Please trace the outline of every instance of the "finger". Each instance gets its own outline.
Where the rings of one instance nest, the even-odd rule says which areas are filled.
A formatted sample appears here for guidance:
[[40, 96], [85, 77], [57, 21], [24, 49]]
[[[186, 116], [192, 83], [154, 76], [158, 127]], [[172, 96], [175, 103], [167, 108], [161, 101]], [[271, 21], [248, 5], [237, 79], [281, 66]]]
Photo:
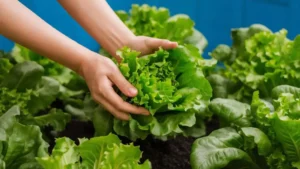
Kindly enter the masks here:
[[146, 38], [145, 40], [145, 44], [149, 47], [155, 49], [160, 48], [158, 47], [162, 47], [164, 49], [170, 49], [175, 48], [179, 45], [178, 44], [177, 42], [172, 42], [168, 40], [161, 39], [155, 38]]
[[133, 97], [137, 95], [138, 91], [137, 90], [133, 85], [128, 82], [119, 70], [118, 70], [113, 73], [113, 74], [109, 76], [109, 79], [120, 89], [122, 93], [129, 97]]
[[111, 86], [105, 86], [105, 87], [102, 94], [103, 98], [109, 102], [114, 108], [122, 112], [134, 114], [150, 115], [149, 111], [142, 107], [140, 107], [130, 104], [122, 99], [114, 90]]
[[95, 97], [94, 95], [94, 100], [100, 104], [115, 117], [121, 120], [125, 120], [128, 121], [129, 119], [129, 114], [128, 114], [124, 112], [122, 112], [113, 107], [111, 104], [102, 97], [100, 95], [96, 95]]

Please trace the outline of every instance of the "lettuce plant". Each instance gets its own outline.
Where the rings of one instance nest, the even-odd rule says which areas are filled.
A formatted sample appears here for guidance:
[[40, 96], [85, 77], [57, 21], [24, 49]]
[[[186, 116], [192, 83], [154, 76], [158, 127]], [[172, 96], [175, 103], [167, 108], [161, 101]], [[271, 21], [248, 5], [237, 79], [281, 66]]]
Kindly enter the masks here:
[[25, 125], [18, 122], [18, 118], [21, 114], [20, 111], [19, 106], [13, 106], [6, 112], [0, 116], [0, 161], [0, 169], [10, 168], [35, 169], [42, 169], [42, 166], [37, 163], [36, 157], [42, 157], [47, 156], [48, 152], [48, 143], [43, 140], [41, 131], [39, 127], [34, 125]]
[[300, 125], [299, 116], [300, 112], [299, 108], [300, 102], [300, 88], [286, 85], [281, 85], [276, 87], [272, 91], [272, 102], [261, 99], [258, 91], [254, 92], [252, 101], [250, 105], [229, 99], [218, 98], [213, 100], [209, 106], [209, 110], [216, 114], [222, 122], [223, 128], [213, 131], [210, 135], [198, 139], [193, 143], [191, 157], [191, 164], [193, 169], [199, 168], [204, 169], [238, 168], [261, 169], [280, 169], [294, 169], [300, 168], [299, 148], [300, 144], [300, 139], [299, 129]]
[[76, 145], [75, 142], [70, 139], [65, 137], [56, 139], [56, 144], [50, 156], [38, 157], [37, 160], [41, 165], [45, 169], [51, 169], [55, 168], [60, 169], [66, 168], [75, 169], [89, 169], [93, 168], [98, 169], [117, 169], [121, 168], [144, 169], [151, 169], [151, 164], [147, 159], [144, 163], [140, 164], [140, 159], [142, 154], [138, 147], [132, 144], [126, 145], [121, 143], [121, 142], [117, 136], [112, 134], [106, 136], [96, 137], [89, 139], [80, 139], [79, 145]]
[[[150, 6], [146, 4], [141, 5], [133, 4], [129, 13], [123, 10], [116, 11], [116, 13], [119, 17], [135, 35], [140, 36], [146, 36], [158, 38], [166, 39], [177, 42], [181, 44], [191, 44], [197, 47], [201, 54], [206, 47], [208, 42], [204, 35], [195, 28], [195, 24], [193, 20], [187, 15], [183, 14], [178, 14], [171, 17], [170, 12], [167, 8], [162, 7]], [[101, 49], [101, 53], [105, 55], [109, 55], [105, 51]]]
[[[51, 103], [56, 100], [59, 93], [59, 83], [54, 79], [50, 77], [43, 76], [44, 68], [40, 65], [33, 61], [26, 61], [14, 65], [10, 63], [7, 58], [0, 58], [0, 63], [4, 63], [1, 69], [0, 88], [0, 92], [1, 96], [0, 101], [0, 116], [4, 113], [10, 108], [15, 105], [19, 106], [21, 110], [21, 114], [19, 117], [21, 123], [28, 124], [34, 124], [38, 125], [43, 126], [51, 125], [54, 129], [59, 131], [63, 130], [67, 122], [70, 121], [70, 115], [65, 113], [61, 110], [50, 108]], [[50, 113], [44, 114], [40, 114], [41, 111], [45, 111]]]
[[221, 69], [213, 73], [209, 79], [212, 85], [215, 90], [214, 97], [232, 98], [241, 101], [249, 103], [251, 101], [252, 93], [258, 89], [262, 98], [271, 98], [271, 89], [279, 85], [291, 85], [300, 87], [299, 60], [299, 54], [298, 45], [300, 38], [298, 35], [294, 40], [287, 39], [287, 30], [283, 29], [274, 33], [264, 26], [262, 25], [255, 24], [247, 28], [240, 28], [232, 29], [231, 34], [233, 42], [231, 47], [223, 44], [218, 46], [210, 55], [225, 65], [225, 69]]
[[[193, 135], [203, 134], [203, 124], [203, 120], [207, 115], [203, 113], [212, 95], [212, 90], [208, 81], [205, 77], [205, 70], [211, 67], [214, 63], [209, 60], [204, 60], [199, 53], [197, 48], [191, 45], [185, 45], [169, 51], [160, 49], [152, 54], [138, 58], [140, 52], [135, 51], [125, 47], [117, 53], [123, 60], [119, 63], [119, 67], [122, 73], [138, 90], [138, 95], [133, 98], [122, 97], [127, 101], [136, 105], [142, 106], [149, 110], [151, 114], [150, 116], [140, 116], [132, 115], [129, 122], [114, 120], [114, 129], [117, 134], [128, 137], [133, 140], [140, 138], [145, 138], [150, 134], [161, 138], [180, 134], [189, 135]], [[202, 131], [198, 129], [198, 134], [192, 129], [196, 126], [202, 128]]]

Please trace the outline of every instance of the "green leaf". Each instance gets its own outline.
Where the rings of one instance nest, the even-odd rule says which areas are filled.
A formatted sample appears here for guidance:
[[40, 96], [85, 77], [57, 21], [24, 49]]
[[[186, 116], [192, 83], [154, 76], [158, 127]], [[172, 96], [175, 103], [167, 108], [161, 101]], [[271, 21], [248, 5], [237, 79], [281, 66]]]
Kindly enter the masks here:
[[208, 42], [204, 35], [200, 32], [194, 28], [193, 30], [193, 34], [192, 35], [187, 37], [184, 41], [185, 43], [194, 45], [195, 46], [199, 49], [200, 54], [202, 54], [205, 48], [207, 47], [208, 43]]
[[42, 134], [39, 127], [31, 125], [23, 125], [17, 122], [16, 116], [20, 115], [20, 111], [18, 106], [14, 106], [5, 113], [5, 114], [0, 117], [0, 124], [1, 134], [5, 134], [6, 136], [2, 135], [1, 141], [5, 146], [5, 151], [2, 152], [2, 160], [5, 161], [6, 168], [22, 168], [27, 169], [32, 168], [41, 169], [34, 157], [43, 157], [47, 155], [47, 151], [48, 145], [42, 138]]
[[44, 71], [43, 67], [32, 61], [27, 61], [22, 63], [21, 63], [14, 66], [10, 71], [4, 78], [4, 79], [0, 85], [0, 87], [5, 87], [11, 89], [15, 89], [21, 92], [25, 91], [27, 89], [31, 89], [35, 87], [40, 80], [42, 76]]
[[32, 117], [26, 117], [26, 118], [22, 120], [22, 123], [28, 124], [32, 124], [37, 125], [41, 127], [50, 126], [56, 131], [63, 131], [65, 128], [67, 124], [67, 123], [71, 121], [71, 115], [64, 112], [62, 110], [56, 109], [55, 110], [54, 108], [50, 110], [48, 114]]
[[[249, 138], [250, 144], [251, 144], [255, 143], [258, 149], [258, 154], [262, 156], [266, 156], [269, 155], [272, 149], [272, 145], [267, 135], [259, 129], [258, 128], [250, 127], [242, 127], [241, 130], [245, 136]], [[251, 147], [251, 146], [247, 148], [253, 149], [255, 147]]]
[[103, 136], [107, 135], [112, 132], [113, 128], [113, 118], [112, 114], [111, 114], [103, 109], [102, 107], [98, 106], [93, 113], [91, 118], [94, 126], [95, 132], [95, 136]]
[[33, 95], [28, 103], [28, 108], [31, 114], [34, 114], [41, 110], [42, 110], [49, 107], [53, 101], [55, 101], [59, 93], [59, 89], [60, 85], [57, 81], [49, 77], [42, 77], [41, 81], [39, 82], [35, 88], [36, 94], [37, 95]]
[[95, 168], [112, 169], [116, 169], [121, 166], [125, 168], [133, 168], [150, 169], [151, 165], [149, 161], [146, 161], [143, 165], [138, 164], [141, 157], [141, 153], [138, 147], [134, 147], [133, 145], [122, 145], [119, 139], [116, 135], [110, 134], [109, 135], [100, 137], [96, 137], [89, 139], [91, 140], [86, 140], [80, 144], [79, 149], [80, 154], [82, 158], [82, 164], [84, 168]]
[[10, 70], [13, 66], [9, 61], [9, 60], [5, 58], [1, 58], [0, 56], [0, 84], [4, 78], [6, 74], [8, 74]]
[[300, 127], [300, 120], [294, 120], [285, 118], [275, 117], [272, 127], [274, 128], [276, 135], [276, 137], [283, 147], [283, 149], [288, 158], [289, 161], [294, 162], [299, 162], [300, 160], [300, 143], [299, 132], [298, 128]]
[[224, 126], [229, 126], [233, 125], [241, 127], [250, 127], [251, 125], [250, 112], [250, 105], [236, 101], [236, 100], [218, 98], [217, 99], [213, 99], [209, 105], [209, 110], [217, 115], [222, 121]]
[[213, 65], [203, 64], [204, 60], [196, 47], [189, 45], [180, 45], [179, 47], [171, 50], [166, 50], [160, 49], [151, 54], [138, 58], [139, 52], [130, 49], [126, 47], [118, 51], [118, 55], [122, 58], [122, 62], [118, 65], [122, 73], [138, 90], [138, 94], [135, 98], [130, 98], [122, 94], [120, 94], [126, 101], [139, 106], [142, 106], [149, 110], [151, 114], [150, 116], [139, 116], [131, 115], [130, 122], [122, 122], [118, 120], [114, 120], [114, 129], [117, 134], [127, 137], [132, 140], [140, 138], [145, 139], [148, 135], [152, 135], [157, 138], [166, 138], [172, 136], [183, 134], [193, 133], [193, 132], [186, 132], [181, 128], [187, 128], [191, 131], [196, 124], [196, 115], [200, 115], [203, 119], [209, 117], [205, 113], [206, 108], [212, 95], [212, 89], [208, 81], [205, 77], [203, 70]]
[[44, 75], [52, 77], [57, 80], [62, 84], [66, 84], [72, 79], [74, 75], [71, 70], [41, 55], [19, 44], [15, 44], [13, 48], [11, 53], [15, 59], [18, 63], [22, 63], [28, 61], [34, 61], [40, 65], [44, 68]]
[[252, 160], [247, 153], [242, 150], [241, 149], [243, 138], [232, 128], [223, 128], [217, 130], [213, 132], [208, 136], [200, 138], [195, 141], [192, 146], [192, 150], [190, 158], [192, 169], [220, 169], [225, 167], [233, 162], [241, 161], [238, 167], [241, 168], [257, 169], [259, 168]]
[[55, 140], [56, 143], [51, 155], [46, 157], [37, 158], [37, 160], [41, 166], [45, 169], [51, 169], [55, 168], [60, 169], [80, 169], [79, 164], [78, 165], [80, 158], [79, 153], [77, 149], [77, 145], [70, 139], [65, 137], [61, 138], [59, 138]]
[[285, 85], [280, 85], [278, 86], [274, 88], [273, 87], [272, 94], [272, 98], [275, 99], [279, 98], [280, 95], [284, 93], [290, 93], [294, 95], [295, 97], [300, 98], [300, 88], [294, 87], [295, 86]]

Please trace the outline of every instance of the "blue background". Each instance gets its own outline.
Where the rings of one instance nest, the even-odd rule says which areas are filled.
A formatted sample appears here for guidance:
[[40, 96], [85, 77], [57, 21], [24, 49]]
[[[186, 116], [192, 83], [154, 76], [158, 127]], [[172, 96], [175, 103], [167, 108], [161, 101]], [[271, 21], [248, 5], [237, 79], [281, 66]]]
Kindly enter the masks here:
[[[108, 2], [114, 10], [120, 10], [120, 9], [128, 11], [131, 7], [131, 3], [141, 4], [146, 3], [152, 5], [165, 7], [170, 9], [172, 15], [179, 13], [184, 13], [190, 16], [196, 23], [196, 28], [204, 34], [208, 40], [209, 44], [205, 52], [207, 57], [207, 52], [212, 51], [219, 43], [231, 44], [230, 33], [230, 28], [241, 27], [246, 27], [254, 23], [260, 23], [265, 25], [274, 31], [278, 31], [282, 28], [286, 28], [289, 32], [288, 38], [293, 38], [298, 34], [300, 34], [300, 30], [299, 26], [300, 22], [300, 0], [183, 0], [107, 0]], [[60, 31], [71, 38], [90, 49], [95, 51], [99, 50], [99, 46], [93, 38], [86, 33], [79, 24], [77, 24], [55, 0], [21, 0], [21, 2], [47, 22]], [[13, 42], [10, 41], [2, 36], [0, 36], [0, 49], [8, 51], [12, 48]]]

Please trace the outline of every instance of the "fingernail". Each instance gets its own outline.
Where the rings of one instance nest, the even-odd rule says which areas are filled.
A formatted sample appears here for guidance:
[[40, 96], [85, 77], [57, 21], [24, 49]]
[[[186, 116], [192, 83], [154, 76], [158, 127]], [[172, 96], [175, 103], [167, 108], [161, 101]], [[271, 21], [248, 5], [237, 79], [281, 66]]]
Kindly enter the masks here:
[[129, 88], [129, 93], [133, 95], [137, 94], [137, 89], [133, 88]]

